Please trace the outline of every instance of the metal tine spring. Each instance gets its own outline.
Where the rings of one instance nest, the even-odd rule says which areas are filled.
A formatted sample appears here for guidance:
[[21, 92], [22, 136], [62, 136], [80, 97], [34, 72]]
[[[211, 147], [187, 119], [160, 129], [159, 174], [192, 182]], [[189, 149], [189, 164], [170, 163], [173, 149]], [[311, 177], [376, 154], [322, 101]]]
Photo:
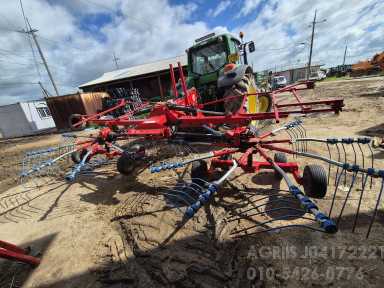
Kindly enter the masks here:
[[[301, 125], [299, 121], [296, 127], [297, 130], [300, 136], [300, 138], [305, 138], [305, 130], [302, 125]], [[301, 151], [304, 152], [306, 151], [305, 145], [306, 143], [306, 141], [300, 141], [301, 143]]]
[[381, 186], [375, 206], [373, 214], [371, 218], [371, 219], [366, 236], [366, 238], [368, 238], [371, 231], [372, 226], [376, 217], [379, 205], [381, 201], [382, 195], [384, 188], [384, 178], [382, 178]]
[[[374, 158], [373, 151], [371, 146], [371, 142], [369, 145], [368, 143], [368, 147], [370, 151], [371, 159], [371, 167], [373, 170], [374, 164]], [[370, 188], [372, 188], [373, 184], [373, 177], [371, 177], [370, 184]]]
[[339, 173], [341, 174], [337, 174], [335, 181], [336, 181], [335, 186], [335, 188], [331, 204], [329, 212], [328, 217], [331, 218], [331, 216], [334, 204], [336, 197], [337, 192], [339, 184], [340, 184], [340, 181], [342, 177], [343, 173], [345, 169], [344, 169]]
[[[306, 138], [307, 138], [307, 134], [305, 126], [302, 125], [302, 122], [299, 122], [298, 125], [303, 132], [303, 137]], [[303, 143], [304, 147], [304, 151], [307, 152], [308, 150], [308, 141], [304, 141]]]
[[[291, 141], [291, 147], [294, 151], [295, 149], [295, 145], [293, 140], [294, 140], [292, 135], [289, 130], [290, 129], [286, 129], [285, 131], [288, 135]], [[297, 158], [298, 157], [294, 154], [293, 153], [293, 158]]]
[[[336, 143], [335, 146], [336, 146], [337, 154], [337, 161], [340, 162], [341, 158], [340, 149], [338, 145], [338, 143]], [[335, 181], [335, 185], [339, 186], [338, 185], [337, 180], [339, 173], [339, 166], [337, 166], [336, 173]], [[343, 172], [342, 170], [341, 173]]]
[[[347, 163], [348, 159], [347, 161], [347, 155], [346, 150], [344, 144], [345, 143], [341, 143], [344, 154], [344, 161], [342, 162]], [[344, 170], [344, 186], [346, 186], [347, 174], [347, 172], [345, 168]]]
[[[304, 216], [299, 216], [296, 214], [289, 214], [285, 215], [256, 224], [242, 229], [238, 231], [234, 231], [229, 234], [233, 235], [238, 234], [245, 232], [245, 234], [241, 235], [237, 235], [233, 237], [238, 238], [244, 236], [248, 236], [262, 232], [270, 231], [271, 229], [267, 229], [263, 231], [258, 231], [250, 233], [246, 233], [251, 229], [253, 229], [261, 226], [265, 226], [265, 225], [276, 221], [285, 220], [292, 218], [298, 218], [311, 221], [316, 223], [316, 220], [312, 218]], [[300, 227], [309, 227], [305, 225], [296, 224], [293, 226]], [[280, 229], [287, 228], [284, 226], [279, 226], [281, 227], [277, 227], [271, 228], [274, 229]], [[325, 232], [319, 229], [313, 229], [321, 232]], [[291, 226], [292, 225], [288, 225], [287, 227]]]
[[[190, 182], [180, 182], [176, 184], [174, 188], [170, 188], [162, 187], [162, 189], [166, 189], [166, 192], [160, 192], [163, 194], [167, 196], [176, 198], [179, 202], [183, 202], [186, 206], [189, 206], [196, 202], [198, 198], [202, 192], [204, 188], [195, 182], [197, 180], [202, 182], [199, 183], [210, 183], [200, 178], [193, 178], [194, 181], [189, 183]], [[173, 203], [175, 207], [181, 208], [179, 203]]]
[[[362, 167], [364, 170], [365, 166], [365, 155], [361, 146], [360, 143], [357, 143], [358, 146], [361, 154], [362, 163]], [[365, 186], [365, 181], [367, 180], [364, 180], [364, 177], [361, 178], [362, 182], [362, 191], [364, 190]]]
[[[250, 204], [254, 204], [261, 201], [265, 200], [273, 196], [282, 196], [277, 199], [272, 200], [267, 203], [265, 203], [255, 206], [252, 207], [242, 211], [236, 212], [236, 215], [232, 215], [226, 220], [230, 222], [241, 219], [241, 217], [239, 216], [245, 215], [245, 217], [249, 217], [253, 216], [253, 214], [244, 214], [253, 210], [256, 210], [260, 208], [270, 204], [282, 202], [287, 203], [297, 203], [296, 201], [292, 201], [290, 200], [295, 200], [295, 197], [291, 195], [283, 195], [276, 193], [271, 195], [270, 195], [251, 201], [249, 201]], [[240, 217], [240, 218], [233, 219], [231, 219], [235, 217]]]
[[364, 177], [363, 175], [362, 180], [362, 188], [359, 199], [357, 210], [355, 215], [352, 231], [353, 234], [355, 231], [355, 230], [359, 215], [361, 203], [362, 203], [363, 193], [364, 195], [365, 187], [369, 176], [368, 174]]
[[[327, 184], [329, 185], [330, 180], [331, 168], [331, 163], [329, 163], [328, 166]], [[330, 147], [328, 141], [326, 144], [328, 152], [329, 158], [331, 161], [332, 159], [332, 155]]]
[[[337, 225], [338, 227], [339, 225], [340, 221], [345, 208], [347, 202], [350, 196], [350, 194], [353, 188], [358, 172], [353, 172], [351, 183], [349, 187], [348, 191], [345, 198], [341, 209], [336, 223]], [[346, 169], [344, 169], [345, 171], [346, 173]]]
[[[294, 135], [293, 138], [296, 139], [298, 138], [298, 134], [296, 133], [294, 128], [290, 128], [292, 129], [290, 130], [293, 135]], [[300, 147], [299, 146], [300, 144], [299, 143], [295, 141], [295, 150], [298, 151], [299, 151]]]

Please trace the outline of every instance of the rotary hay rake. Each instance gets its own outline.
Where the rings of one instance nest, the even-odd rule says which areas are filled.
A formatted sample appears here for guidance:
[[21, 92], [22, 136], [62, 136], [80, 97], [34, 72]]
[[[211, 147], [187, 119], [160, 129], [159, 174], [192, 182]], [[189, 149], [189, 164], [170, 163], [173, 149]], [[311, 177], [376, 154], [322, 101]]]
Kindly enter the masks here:
[[[182, 226], [204, 206], [212, 202], [221, 187], [234, 173], [236, 169], [241, 168], [244, 173], [256, 173], [265, 169], [274, 170], [275, 178], [284, 180], [288, 189], [272, 188], [266, 196], [261, 197], [257, 190], [237, 189], [244, 196], [241, 202], [229, 204], [227, 208], [229, 214], [222, 220], [226, 223], [236, 222], [236, 228], [230, 233], [233, 238], [255, 235], [262, 232], [272, 231], [292, 227], [302, 227], [317, 231], [329, 233], [335, 233], [342, 221], [347, 203], [352, 201], [352, 192], [356, 190], [358, 202], [353, 219], [352, 231], [355, 232], [358, 223], [364, 194], [369, 189], [374, 188], [373, 179], [379, 179], [380, 193], [375, 193], [376, 201], [369, 221], [366, 237], [370, 234], [382, 198], [384, 170], [373, 169], [374, 162], [371, 144], [371, 139], [366, 137], [354, 138], [333, 138], [323, 139], [306, 137], [306, 132], [302, 124], [302, 120], [298, 119], [258, 136], [248, 138], [236, 148], [231, 144], [231, 149], [216, 150], [202, 156], [172, 163], [165, 163], [151, 168], [152, 174], [171, 169], [178, 169], [192, 163], [191, 184], [180, 182], [173, 188], [168, 190], [165, 195], [169, 198], [174, 198], [174, 204], [182, 213], [180, 225]], [[322, 166], [312, 164], [306, 165], [301, 174], [298, 162], [287, 162], [287, 154], [296, 157], [302, 157], [322, 161], [328, 165], [328, 178], [326, 171]], [[333, 193], [330, 197], [331, 201], [327, 213], [322, 213], [317, 204], [310, 198], [321, 199], [326, 196], [329, 182], [332, 186]], [[312, 142], [322, 143], [327, 147], [328, 157], [307, 150]], [[347, 193], [341, 194], [342, 202], [341, 207], [336, 211], [336, 200], [341, 191]], [[305, 224], [301, 221], [291, 221], [301, 219], [305, 222], [317, 222], [321, 224], [319, 228]], [[276, 139], [270, 138], [282, 134], [284, 130], [289, 137]], [[221, 171], [221, 177], [217, 180], [211, 181], [217, 171]], [[334, 183], [329, 176], [332, 170], [335, 174]], [[210, 159], [210, 168], [202, 161]], [[291, 180], [288, 174], [292, 174], [296, 184]], [[302, 184], [304, 192], [297, 186]], [[255, 160], [256, 153], [261, 160]], [[350, 162], [347, 156], [353, 154]], [[345, 189], [340, 186], [343, 180]], [[289, 144], [292, 148], [282, 146]], [[287, 220], [294, 223], [287, 224]], [[270, 152], [276, 152], [273, 156]]]
[[[181, 214], [175, 232], [183, 227], [186, 222], [200, 212], [200, 208], [213, 202], [225, 183], [240, 169], [246, 173], [257, 173], [263, 170], [273, 170], [276, 178], [283, 179], [287, 186], [286, 190], [274, 187], [273, 194], [254, 200], [243, 195], [248, 204], [240, 203], [228, 205], [229, 216], [224, 219], [224, 223], [251, 221], [254, 216], [266, 217], [272, 212], [286, 212], [281, 216], [259, 222], [230, 233], [234, 237], [251, 236], [257, 233], [292, 227], [304, 227], [313, 230], [331, 233], [336, 232], [347, 203], [351, 196], [353, 188], [357, 185], [357, 178], [361, 179], [361, 191], [353, 228], [355, 230], [364, 193], [368, 182], [371, 189], [373, 178], [383, 179], [383, 170], [374, 169], [373, 155], [369, 138], [320, 139], [308, 137], [300, 119], [263, 133], [252, 125], [255, 121], [274, 121], [278, 124], [281, 119], [293, 115], [304, 115], [328, 112], [339, 113], [343, 106], [343, 99], [331, 99], [315, 101], [304, 101], [296, 91], [312, 87], [313, 83], [309, 82], [289, 86], [267, 94], [272, 100], [272, 112], [246, 114], [246, 105], [248, 97], [259, 96], [263, 93], [237, 95], [201, 104], [197, 90], [193, 88], [187, 90], [183, 74], [179, 64], [182, 90], [181, 96], [170, 101], [157, 103], [143, 102], [133, 105], [133, 101], [123, 99], [116, 106], [94, 115], [78, 117], [77, 122], [73, 123], [73, 128], [81, 127], [85, 124], [96, 124], [102, 127], [96, 136], [85, 136], [86, 140], [77, 142], [73, 150], [66, 153], [76, 164], [66, 177], [67, 181], [74, 181], [79, 174], [85, 172], [90, 159], [103, 154], [107, 160], [117, 159], [117, 170], [123, 174], [132, 174], [138, 167], [144, 169], [162, 159], [148, 153], [150, 146], [173, 145], [185, 148], [185, 154], [196, 152], [195, 146], [205, 146], [210, 152], [185, 160], [151, 167], [151, 172], [155, 173], [164, 170], [179, 169], [192, 163], [191, 181], [184, 181], [185, 172], [179, 173], [178, 182], [169, 189], [163, 187], [156, 190], [156, 200], [161, 196], [165, 202]], [[335, 172], [335, 190], [328, 214], [322, 213], [312, 198], [321, 198], [325, 197], [330, 178], [331, 171]], [[234, 113], [227, 113], [203, 110], [205, 106], [231, 100], [236, 97], [242, 97], [243, 105]], [[298, 162], [287, 162], [287, 154], [296, 157], [300, 156], [328, 163], [328, 178], [326, 172], [320, 165], [307, 165], [301, 174]], [[333, 221], [332, 212], [335, 208], [336, 194], [342, 180], [349, 188], [337, 219]], [[307, 151], [311, 142], [324, 143], [328, 149], [328, 157]], [[382, 184], [368, 229], [367, 238], [370, 232], [378, 210], [383, 190]], [[48, 161], [23, 175], [29, 176], [46, 167], [50, 167], [53, 163]], [[296, 102], [283, 103], [282, 93], [292, 93]], [[320, 228], [294, 221], [296, 219], [320, 223]], [[284, 204], [273, 209], [265, 209], [270, 196], [274, 204]], [[352, 163], [347, 158], [346, 147], [351, 147], [354, 154]], [[124, 114], [114, 118], [110, 114], [119, 109], [124, 109]], [[171, 69], [172, 88], [177, 96], [175, 77]], [[285, 131], [289, 138], [279, 139], [274, 138]], [[65, 136], [75, 139], [83, 136], [73, 134]], [[295, 203], [300, 205], [293, 208], [286, 204]], [[240, 194], [253, 193], [237, 189]], [[170, 154], [162, 155], [163, 159], [170, 158]], [[351, 175], [351, 181], [347, 183], [347, 174]], [[292, 174], [297, 186], [291, 179], [288, 174]], [[285, 224], [288, 219], [295, 224]], [[124, 147], [120, 141], [128, 142]], [[369, 162], [365, 155], [371, 155]], [[304, 193], [298, 186], [304, 186]], [[276, 222], [284, 225], [273, 226]], [[358, 153], [362, 164], [358, 163]], [[210, 160], [209, 169], [206, 160]], [[250, 204], [252, 208], [243, 208]], [[124, 218], [123, 214], [116, 218]], [[256, 155], [261, 159], [255, 160]], [[369, 153], [363, 151], [368, 148]]]

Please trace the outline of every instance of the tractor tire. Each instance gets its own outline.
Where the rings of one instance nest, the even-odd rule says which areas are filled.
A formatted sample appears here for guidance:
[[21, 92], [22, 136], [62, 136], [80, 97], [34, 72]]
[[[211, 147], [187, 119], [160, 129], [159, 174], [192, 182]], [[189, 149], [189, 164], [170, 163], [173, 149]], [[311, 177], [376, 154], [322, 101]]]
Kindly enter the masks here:
[[[240, 96], [245, 93], [254, 93], [257, 91], [255, 82], [252, 73], [246, 73], [240, 81], [235, 84], [231, 87], [226, 89], [224, 93], [223, 98], [233, 96]], [[235, 113], [240, 109], [243, 102], [243, 97], [238, 97], [236, 98], [231, 98], [224, 102], [224, 112], [228, 114]], [[257, 112], [270, 112], [272, 108], [272, 100], [270, 96], [266, 93], [258, 97], [258, 106], [256, 109]]]
[[320, 199], [324, 198], [326, 194], [327, 190], [327, 176], [326, 172], [322, 166], [316, 165], [308, 165], [304, 167], [303, 178], [303, 185], [305, 194], [310, 197]]
[[200, 160], [201, 161], [196, 161], [192, 162], [191, 175], [192, 182], [202, 187], [206, 186], [205, 185], [205, 181], [208, 181], [208, 169], [207, 162]]
[[82, 115], [78, 114], [71, 114], [68, 119], [68, 123], [69, 127], [72, 131], [79, 131], [85, 129], [86, 125], [86, 123], [84, 123], [78, 126], [73, 126], [82, 119]]
[[[71, 160], [76, 164], [80, 163], [83, 158], [84, 158], [88, 151], [85, 149], [81, 149], [83, 150], [74, 151], [71, 155]], [[87, 163], [89, 161], [89, 157], [88, 157], [85, 162]]]
[[[274, 162], [279, 163], [287, 163], [287, 159], [286, 154], [279, 152], [277, 153], [275, 153], [274, 158]], [[279, 172], [275, 171], [274, 174], [275, 178], [281, 180], [283, 177]]]
[[130, 145], [129, 149], [125, 150], [122, 154], [118, 159], [117, 162], [117, 169], [121, 174], [126, 175], [131, 175], [141, 167], [144, 165], [144, 162], [142, 161], [145, 156], [145, 151], [144, 147], [139, 145], [140, 144], [135, 144], [131, 146]]

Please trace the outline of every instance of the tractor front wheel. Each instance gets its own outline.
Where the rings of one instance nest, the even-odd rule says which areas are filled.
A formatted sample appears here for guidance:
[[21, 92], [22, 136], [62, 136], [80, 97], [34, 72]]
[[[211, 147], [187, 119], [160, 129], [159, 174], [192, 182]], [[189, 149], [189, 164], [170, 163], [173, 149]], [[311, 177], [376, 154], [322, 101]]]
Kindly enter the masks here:
[[[224, 109], [226, 113], [235, 113], [240, 110], [242, 103], [243, 105], [244, 94], [253, 94], [257, 93], [256, 84], [253, 77], [253, 74], [249, 73], [246, 73], [241, 80], [233, 85], [224, 92], [223, 98], [234, 96], [239, 96], [235, 98], [230, 98], [224, 101]], [[247, 110], [249, 113], [270, 112], [272, 107], [272, 99], [268, 93], [264, 93], [257, 96], [248, 96], [248, 105]]]
[[326, 194], [327, 190], [327, 175], [323, 167], [318, 165], [308, 165], [304, 167], [303, 178], [303, 185], [305, 194], [310, 197], [320, 199], [324, 198]]

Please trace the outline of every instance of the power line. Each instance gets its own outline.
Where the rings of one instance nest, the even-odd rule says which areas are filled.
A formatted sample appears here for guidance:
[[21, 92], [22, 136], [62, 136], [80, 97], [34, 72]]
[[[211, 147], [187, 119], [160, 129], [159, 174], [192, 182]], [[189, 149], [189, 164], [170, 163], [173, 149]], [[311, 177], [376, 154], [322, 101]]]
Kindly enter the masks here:
[[20, 0], [20, 4], [23, 16], [25, 20], [26, 24], [26, 28], [29, 28], [26, 31], [22, 30], [18, 32], [25, 33], [32, 36], [32, 38], [34, 41], [38, 51], [46, 69], [48, 75], [51, 81], [51, 83], [55, 91], [57, 96], [59, 96], [59, 93], [55, 83], [52, 75], [50, 71], [46, 60], [41, 49], [35, 34], [37, 31], [36, 29], [32, 29], [30, 24], [28, 20], [25, 16], [24, 11], [22, 4], [22, 0]]
[[[32, 52], [32, 56], [34, 61], [34, 65], [38, 76], [41, 81], [41, 74], [38, 66], [37, 63], [34, 50], [33, 47], [32, 42], [30, 38], [29, 34], [25, 34], [27, 35], [28, 42], [30, 46]], [[24, 12], [22, 1], [23, 0], [20, 0], [20, 5], [23, 17], [25, 24], [25, 28], [27, 32], [28, 29], [28, 22]]]
[[325, 19], [321, 20], [323, 21], [316, 22], [317, 10], [318, 9], [315, 9], [315, 13], [313, 22], [312, 23], [312, 30], [310, 46], [309, 58], [308, 62], [307, 75], [306, 79], [308, 80], [310, 76], [311, 72], [310, 70], [311, 68], [311, 64], [312, 56], [313, 46], [315, 30], [315, 25], [319, 23], [325, 22], [327, 20]]

